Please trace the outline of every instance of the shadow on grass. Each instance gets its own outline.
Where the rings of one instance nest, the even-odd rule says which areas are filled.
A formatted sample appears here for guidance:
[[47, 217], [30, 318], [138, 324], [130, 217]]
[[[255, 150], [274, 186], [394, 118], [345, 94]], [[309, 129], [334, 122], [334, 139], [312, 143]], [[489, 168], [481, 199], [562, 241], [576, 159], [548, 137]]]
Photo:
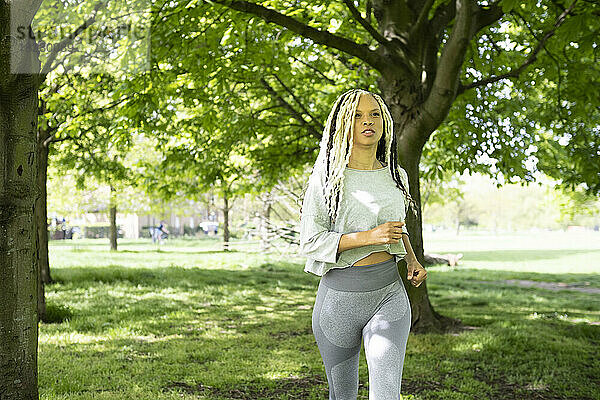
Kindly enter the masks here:
[[[257, 375], [276, 373], [268, 367], [275, 364], [281, 359], [281, 346], [271, 345], [259, 349], [241, 345], [237, 339], [226, 336], [202, 340], [170, 336], [165, 338], [158, 337], [147, 340], [143, 338], [95, 338], [89, 343], [73, 343], [66, 345], [43, 343], [40, 350], [45, 354], [40, 385], [46, 385], [46, 379], [54, 381], [53, 370], [67, 370], [72, 367], [73, 360], [77, 358], [77, 365], [86, 371], [82, 379], [65, 381], [61, 387], [54, 387], [54, 394], [92, 392], [96, 391], [95, 387], [102, 385], [104, 391], [126, 391], [130, 388], [130, 376], [135, 376], [138, 383], [143, 382], [148, 391], [177, 392], [209, 396], [208, 398], [243, 399], [265, 399], [286, 398], [284, 394], [293, 394], [304, 399], [316, 393], [322, 398], [327, 395], [327, 381], [325, 375], [304, 365], [296, 374], [283, 378], [268, 379]], [[119, 371], [108, 381], [102, 378], [108, 371]], [[182, 378], [189, 382], [209, 382], [205, 383], [183, 383]], [[304, 357], [299, 349], [297, 360]], [[318, 352], [315, 347], [312, 352]]]
[[[480, 251], [458, 250], [454, 251], [463, 253], [463, 260], [474, 261], [496, 262], [500, 261], [505, 262], [515, 261], [522, 262], [541, 260], [557, 260], [566, 257], [576, 255], [597, 253], [600, 256], [600, 250], [595, 249], [573, 250], [546, 250], [540, 251], [539, 249], [525, 250], [501, 250]], [[502, 257], [500, 260], [497, 253], [502, 252]]]
[[[523, 321], [485, 332], [472, 333], [455, 338], [444, 335], [432, 335], [424, 340], [423, 349], [416, 341], [410, 348], [408, 357], [411, 365], [421, 365], [421, 373], [408, 368], [402, 383], [402, 393], [439, 399], [462, 393], [464, 399], [571, 399], [592, 400], [596, 394], [594, 387], [599, 381], [593, 346], [581, 346], [580, 338], [598, 342], [598, 329], [581, 324], [574, 325], [560, 320], [544, 321]], [[92, 376], [109, 366], [122, 372], [108, 385], [126, 391], [130, 374], [135, 374], [141, 382], [148, 382], [156, 389], [166, 392], [180, 392], [217, 399], [327, 398], [327, 380], [319, 365], [318, 370], [304, 366], [294, 375], [284, 378], [266, 379], [252, 375], [266, 373], [263, 368], [280, 360], [283, 342], [305, 334], [302, 346], [294, 347], [299, 357], [306, 352], [306, 345], [316, 348], [307, 325], [302, 332], [280, 332], [273, 336], [274, 342], [259, 349], [240, 345], [239, 337], [221, 337], [204, 340], [186, 337], [159, 337], [148, 341], [140, 338], [106, 338], [89, 343], [64, 345], [43, 344], [43, 354], [61, 354], [51, 368], [68, 367], [74, 357], [83, 366], [89, 365], [88, 374]], [[156, 375], [162, 365], [181, 365], [187, 382], [181, 382], [182, 375]], [[87, 382], [80, 382], [67, 389], [73, 391], [95, 386]], [[366, 395], [369, 389], [361, 382], [359, 387], [360, 393]], [[212, 377], [203, 377], [202, 371], [210, 371]], [[442, 366], [436, 371], [429, 370], [432, 365]], [[249, 329], [255, 334], [264, 326]], [[219, 375], [228, 376], [227, 380], [219, 381]], [[235, 364], [240, 371], [228, 371]], [[255, 369], [250, 368], [249, 362], [257, 365]], [[216, 368], [228, 368], [220, 373]]]
[[154, 287], [189, 288], [202, 288], [208, 286], [234, 284], [245, 286], [259, 284], [265, 284], [272, 288], [277, 287], [285, 288], [296, 287], [300, 284], [303, 290], [315, 286], [315, 279], [302, 271], [295, 271], [288, 267], [281, 266], [271, 263], [264, 263], [257, 266], [234, 271], [230, 268], [216, 269], [204, 269], [200, 267], [187, 268], [175, 266], [147, 268], [141, 267], [126, 267], [119, 265], [112, 265], [100, 267], [89, 266], [58, 268], [52, 269], [54, 283], [67, 284], [84, 287], [92, 286], [96, 283], [110, 284], [127, 282], [133, 285], [146, 285]]
[[119, 250], [114, 254], [119, 253], [145, 254], [152, 253], [170, 254], [189, 255], [196, 255], [217, 254], [222, 253], [220, 254], [225, 254], [232, 253], [240, 251], [235, 249], [225, 250], [214, 250], [192, 251], [186, 251], [176, 250], [174, 251], [166, 250], [160, 249], [129, 250]]
[[[290, 398], [294, 398], [305, 399], [311, 396], [315, 397], [316, 392], [320, 393], [316, 398], [327, 398], [328, 390], [327, 380], [319, 375], [308, 375], [302, 377], [296, 376], [292, 376], [288, 378], [279, 378], [270, 380], [260, 379], [251, 380], [237, 383], [234, 387], [221, 386], [217, 387], [206, 385], [201, 383], [191, 384], [176, 381], [170, 382], [163, 387], [163, 391], [167, 392], [171, 391], [180, 392], [196, 395], [211, 396], [208, 398], [241, 399], [253, 400], [262, 399]], [[362, 389], [365, 390], [364, 385], [359, 385]]]
[[479, 280], [484, 276], [486, 280], [528, 280], [542, 282], [547, 282], [577, 284], [582, 284], [586, 286], [600, 288], [600, 274], [582, 273], [555, 273], [525, 272], [509, 270], [499, 270], [457, 267], [448, 271], [448, 266], [432, 266], [427, 269], [432, 273], [439, 274], [446, 277], [445, 282], [450, 285], [456, 287], [461, 287], [465, 284], [472, 284]]

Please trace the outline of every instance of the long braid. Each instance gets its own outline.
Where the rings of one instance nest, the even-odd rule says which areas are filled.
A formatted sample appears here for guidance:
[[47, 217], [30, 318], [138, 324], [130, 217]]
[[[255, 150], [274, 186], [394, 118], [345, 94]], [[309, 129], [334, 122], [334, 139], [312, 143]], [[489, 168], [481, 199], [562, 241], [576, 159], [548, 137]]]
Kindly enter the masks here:
[[[397, 185], [403, 192], [407, 200], [405, 203], [405, 212], [408, 212], [409, 208], [415, 217], [418, 219], [419, 215], [416, 203], [410, 194], [409, 189], [404, 187], [403, 181], [398, 169], [398, 163], [397, 159], [396, 152], [392, 152], [391, 157], [391, 166], [392, 176]], [[392, 147], [395, 149], [396, 147], [396, 138], [397, 137], [393, 136], [391, 142]]]
[[[391, 167], [390, 170], [397, 187], [404, 193], [406, 199], [405, 204], [405, 213], [407, 213], [409, 208], [417, 220], [419, 219], [418, 209], [414, 200], [410, 194], [409, 188], [405, 186], [398, 169], [399, 164], [398, 163], [396, 149], [396, 136], [393, 131], [394, 126], [392, 117], [387, 106], [382, 98], [378, 94], [370, 93], [376, 100], [378, 102], [383, 115], [383, 135], [384, 145], [381, 144], [381, 138], [378, 147], [378, 153], [380, 148], [385, 148], [385, 158], [387, 162]], [[378, 155], [376, 152], [376, 158]]]
[[343, 174], [345, 167], [348, 163], [352, 150], [353, 144], [353, 140], [348, 138], [344, 133], [349, 131], [350, 138], [353, 138], [353, 131], [354, 123], [353, 118], [360, 96], [360, 91], [354, 90], [349, 93], [336, 117], [336, 124], [337, 128], [334, 132], [333, 147], [334, 151], [330, 152], [329, 163], [332, 170], [327, 176], [327, 181], [324, 194], [326, 199], [331, 198], [334, 192], [336, 200], [333, 205], [328, 203], [329, 215], [333, 222], [337, 217], [337, 212], [341, 206], [341, 195], [344, 185]]

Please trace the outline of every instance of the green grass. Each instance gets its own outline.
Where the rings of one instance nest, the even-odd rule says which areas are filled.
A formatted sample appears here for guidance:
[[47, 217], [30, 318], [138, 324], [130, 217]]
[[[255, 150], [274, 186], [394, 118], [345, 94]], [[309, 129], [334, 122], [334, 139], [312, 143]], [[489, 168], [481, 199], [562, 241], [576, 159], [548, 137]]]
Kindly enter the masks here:
[[[41, 399], [326, 399], [327, 383], [322, 361], [311, 330], [311, 314], [319, 278], [303, 272], [303, 258], [261, 253], [250, 247], [234, 246], [235, 251], [222, 252], [218, 241], [208, 240], [171, 240], [159, 248], [144, 240], [121, 240], [119, 252], [109, 252], [107, 240], [91, 240], [50, 242], [52, 275], [57, 282], [46, 287], [46, 301], [51, 307], [68, 308], [73, 315], [63, 323], [40, 324], [38, 362]], [[462, 319], [463, 323], [477, 328], [460, 334], [409, 335], [401, 389], [405, 399], [596, 399], [600, 397], [600, 362], [597, 351], [600, 344], [600, 295], [567, 290], [555, 291], [506, 285], [480, 284], [477, 280], [524, 279], [551, 282], [588, 283], [600, 289], [600, 236], [589, 242], [566, 235], [538, 234], [533, 242], [530, 235], [485, 236], [462, 234], [458, 237], [425, 233], [426, 250], [439, 253], [460, 251], [465, 255], [459, 267], [429, 266], [427, 283], [431, 302], [440, 314]], [[359, 399], [368, 399], [368, 369], [361, 349]]]

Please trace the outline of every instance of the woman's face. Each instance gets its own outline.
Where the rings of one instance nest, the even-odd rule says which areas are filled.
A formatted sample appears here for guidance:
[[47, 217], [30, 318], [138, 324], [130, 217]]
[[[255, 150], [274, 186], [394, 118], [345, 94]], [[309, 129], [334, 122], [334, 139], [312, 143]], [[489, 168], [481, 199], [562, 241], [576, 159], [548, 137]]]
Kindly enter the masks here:
[[[383, 117], [378, 103], [372, 95], [368, 94], [364, 94], [360, 97], [354, 117], [354, 135], [353, 146], [377, 146], [379, 140], [383, 134]], [[350, 133], [348, 130], [348, 143], [350, 140]], [[367, 130], [371, 130], [373, 132], [364, 132]]]

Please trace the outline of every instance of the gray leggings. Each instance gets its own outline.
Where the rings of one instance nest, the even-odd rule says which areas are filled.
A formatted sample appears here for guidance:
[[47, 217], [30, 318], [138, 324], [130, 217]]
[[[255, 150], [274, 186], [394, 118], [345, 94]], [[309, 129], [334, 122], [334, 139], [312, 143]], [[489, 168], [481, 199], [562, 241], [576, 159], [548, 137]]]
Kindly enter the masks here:
[[408, 296], [399, 274], [396, 262], [393, 258], [387, 261], [363, 266], [352, 265], [346, 268], [329, 270], [320, 280], [312, 315], [312, 329], [324, 363], [329, 387], [329, 400], [356, 400], [358, 392], [358, 372], [361, 341], [364, 337], [364, 345], [369, 374], [369, 400], [400, 400], [402, 372], [407, 341], [411, 323], [411, 310]]

